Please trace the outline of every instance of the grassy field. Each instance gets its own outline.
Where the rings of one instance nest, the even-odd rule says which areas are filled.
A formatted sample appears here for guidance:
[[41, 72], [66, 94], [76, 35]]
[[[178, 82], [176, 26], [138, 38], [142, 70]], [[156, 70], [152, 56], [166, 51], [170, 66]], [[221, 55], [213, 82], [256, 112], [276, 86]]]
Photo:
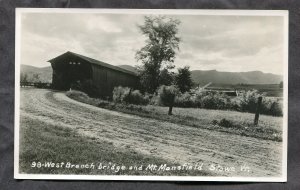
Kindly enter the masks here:
[[[74, 130], [70, 128], [63, 127], [52, 125], [48, 123], [41, 123], [41, 121], [33, 120], [25, 117], [21, 119], [22, 126], [20, 132], [20, 173], [41, 174], [65, 174], [114, 175], [178, 175], [182, 176], [186, 175], [199, 176], [213, 175], [210, 172], [204, 171], [191, 170], [187, 172], [183, 170], [168, 171], [134, 170], [105, 170], [97, 169], [97, 165], [101, 163], [104, 165], [115, 164], [119, 166], [123, 165], [127, 167], [132, 166], [146, 166], [154, 163], [158, 165], [165, 164], [171, 166], [180, 164], [169, 162], [160, 158], [140, 154], [133, 150], [129, 149], [119, 149], [112, 144], [114, 143], [92, 138], [84, 137]], [[71, 168], [67, 169], [63, 167], [59, 168], [31, 167], [32, 162], [39, 162], [43, 163], [48, 162], [57, 163], [61, 163], [62, 161], [69, 162], [73, 164], [85, 164], [94, 163], [96, 169], [85, 168], [81, 169]]]
[[100, 107], [108, 109], [136, 115], [144, 117], [157, 119], [162, 121], [166, 121], [190, 126], [198, 128], [201, 128], [219, 131], [246, 136], [282, 142], [282, 117], [276, 117], [261, 115], [257, 126], [253, 125], [254, 115], [255, 114], [232, 111], [212, 110], [193, 108], [174, 108], [171, 116], [167, 114], [169, 108], [149, 105], [147, 106], [142, 106], [118, 104], [93, 98], [82, 96], [75, 91], [67, 93], [67, 96], [81, 102]]

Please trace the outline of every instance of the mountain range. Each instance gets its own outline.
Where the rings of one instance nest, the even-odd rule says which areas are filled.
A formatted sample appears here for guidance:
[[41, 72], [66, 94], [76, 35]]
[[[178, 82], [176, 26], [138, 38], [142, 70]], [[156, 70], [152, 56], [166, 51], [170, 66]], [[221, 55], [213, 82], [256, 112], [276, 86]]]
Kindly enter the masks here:
[[[211, 82], [215, 84], [279, 84], [283, 79], [284, 78], [280, 75], [273, 74], [269, 73], [264, 73], [260, 71], [238, 72], [223, 72], [215, 70], [192, 70], [191, 73], [191, 77], [195, 84], [203, 85], [207, 84]], [[137, 72], [136, 68], [132, 66], [126, 65], [119, 65], [121, 68], [129, 70], [133, 72]]]
[[[215, 84], [242, 84], [240, 83], [247, 84], [279, 84], [283, 79], [282, 75], [278, 75], [269, 73], [264, 73], [260, 71], [238, 72], [224, 72], [213, 70], [192, 70], [191, 73], [192, 80], [197, 84], [204, 85], [211, 82]], [[29, 78], [33, 76], [33, 74], [38, 74], [42, 82], [52, 82], [52, 70], [51, 66], [40, 68], [32, 66], [26, 65], [21, 65], [21, 72], [28, 74]], [[128, 65], [117, 65], [122, 68], [133, 72], [137, 72], [136, 68], [132, 66]]]
[[210, 82], [214, 83], [215, 84], [279, 84], [283, 79], [284, 78], [280, 75], [273, 74], [269, 73], [264, 73], [260, 71], [238, 72], [222, 72], [214, 70], [205, 70], [207, 71], [199, 70], [193, 70], [195, 71], [191, 71], [191, 76], [194, 82], [201, 85], [204, 85]]

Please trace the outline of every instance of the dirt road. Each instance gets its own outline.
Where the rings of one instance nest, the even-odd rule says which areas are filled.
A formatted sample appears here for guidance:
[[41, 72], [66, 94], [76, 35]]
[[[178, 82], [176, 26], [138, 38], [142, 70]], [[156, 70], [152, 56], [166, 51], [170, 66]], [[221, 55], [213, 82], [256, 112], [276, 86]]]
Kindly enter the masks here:
[[[223, 167], [234, 167], [235, 171], [226, 172], [213, 170], [211, 172], [217, 175], [232, 176], [280, 176], [281, 172], [281, 154], [282, 144], [278, 142], [264, 140], [225, 133], [179, 125], [140, 117], [99, 108], [78, 102], [69, 98], [62, 92], [57, 92], [40, 89], [21, 89], [21, 117], [25, 117], [60, 126], [72, 128], [84, 136], [88, 136], [100, 141], [105, 141], [112, 142], [114, 146], [120, 149], [132, 149], [137, 152], [147, 155], [151, 155], [181, 164], [190, 163], [203, 162], [205, 168], [209, 169], [212, 164], [218, 164]], [[241, 171], [240, 166], [248, 166], [250, 171]]]

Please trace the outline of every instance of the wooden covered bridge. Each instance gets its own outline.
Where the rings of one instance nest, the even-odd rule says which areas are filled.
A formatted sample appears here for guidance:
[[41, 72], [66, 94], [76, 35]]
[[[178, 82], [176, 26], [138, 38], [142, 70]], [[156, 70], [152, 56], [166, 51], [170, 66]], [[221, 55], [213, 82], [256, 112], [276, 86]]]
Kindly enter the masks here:
[[53, 89], [66, 90], [70, 89], [72, 83], [79, 81], [91, 80], [93, 84], [98, 88], [100, 96], [112, 96], [112, 92], [115, 86], [119, 86], [130, 87], [135, 89], [138, 88], [139, 81], [136, 73], [126, 70], [122, 68], [105, 63], [91, 58], [68, 51], [65, 53], [48, 61], [50, 62], [53, 70], [52, 81], [52, 85]]

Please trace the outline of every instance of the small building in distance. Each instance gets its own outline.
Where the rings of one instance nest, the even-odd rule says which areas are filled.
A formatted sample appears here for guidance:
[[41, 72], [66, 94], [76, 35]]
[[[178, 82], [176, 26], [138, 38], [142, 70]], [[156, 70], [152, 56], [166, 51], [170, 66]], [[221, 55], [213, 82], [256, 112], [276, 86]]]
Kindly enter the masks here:
[[103, 97], [112, 96], [112, 92], [114, 88], [118, 86], [129, 87], [136, 89], [138, 88], [139, 80], [137, 74], [119, 67], [108, 64], [85, 56], [68, 51], [65, 53], [48, 61], [50, 62], [53, 70], [52, 81], [52, 85], [54, 89], [63, 90], [69, 90], [72, 84], [81, 81], [89, 80], [93, 82], [91, 83], [96, 86], [98, 91], [98, 94]]

